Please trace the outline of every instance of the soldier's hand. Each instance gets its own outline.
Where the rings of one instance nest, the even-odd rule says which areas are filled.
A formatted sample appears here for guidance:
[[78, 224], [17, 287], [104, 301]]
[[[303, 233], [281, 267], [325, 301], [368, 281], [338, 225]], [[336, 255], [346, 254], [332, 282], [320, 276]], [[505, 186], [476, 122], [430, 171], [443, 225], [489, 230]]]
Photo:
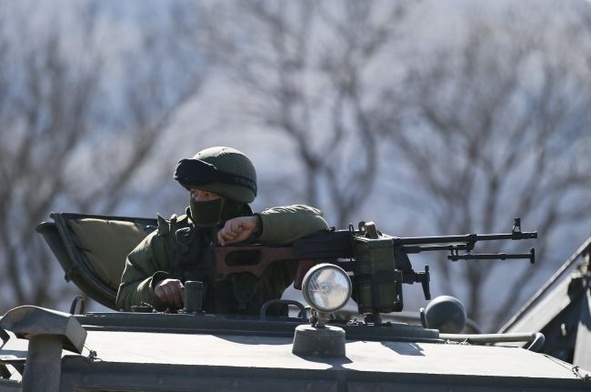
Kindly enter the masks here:
[[250, 236], [259, 232], [260, 228], [260, 217], [256, 216], [237, 217], [226, 221], [224, 227], [219, 231], [217, 236], [219, 244], [223, 246], [229, 244], [247, 240]]
[[155, 285], [154, 292], [158, 299], [164, 303], [175, 306], [180, 309], [183, 305], [184, 290], [184, 286], [180, 280], [168, 278], [163, 280]]

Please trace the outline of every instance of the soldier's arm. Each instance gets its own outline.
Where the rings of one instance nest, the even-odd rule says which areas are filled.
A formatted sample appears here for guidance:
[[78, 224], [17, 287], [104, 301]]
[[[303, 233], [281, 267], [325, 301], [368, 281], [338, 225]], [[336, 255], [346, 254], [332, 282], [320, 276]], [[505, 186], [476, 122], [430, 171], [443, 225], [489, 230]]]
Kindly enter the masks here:
[[127, 311], [131, 310], [132, 306], [147, 303], [160, 310], [166, 307], [154, 294], [154, 284], [170, 276], [167, 266], [168, 262], [165, 252], [164, 245], [164, 240], [153, 232], [145, 239], [128, 255], [118, 291], [116, 299], [116, 304], [119, 309]]
[[297, 239], [329, 228], [328, 224], [324, 218], [321, 210], [310, 206], [299, 204], [296, 205], [275, 207], [267, 209], [258, 214], [261, 224], [258, 241], [263, 244], [268, 245], [286, 245], [291, 243]]

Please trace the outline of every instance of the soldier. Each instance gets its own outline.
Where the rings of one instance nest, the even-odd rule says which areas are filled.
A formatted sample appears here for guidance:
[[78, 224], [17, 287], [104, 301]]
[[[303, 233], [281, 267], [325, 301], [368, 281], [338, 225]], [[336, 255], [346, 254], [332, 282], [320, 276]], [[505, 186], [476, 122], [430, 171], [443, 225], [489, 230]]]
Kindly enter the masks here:
[[117, 295], [116, 304], [122, 310], [130, 310], [133, 305], [148, 303], [158, 310], [177, 309], [183, 307], [184, 281], [195, 280], [203, 282], [203, 310], [212, 313], [241, 314], [255, 315], [259, 313], [261, 305], [268, 300], [279, 298], [293, 280], [296, 268], [295, 263], [285, 260], [272, 263], [259, 280], [249, 273], [233, 274], [221, 281], [214, 280], [213, 260], [209, 245], [216, 240], [221, 246], [238, 242], [249, 241], [269, 245], [287, 245], [299, 238], [329, 228], [320, 210], [306, 205], [297, 205], [270, 208], [254, 215], [249, 205], [255, 198], [257, 191], [255, 168], [250, 159], [238, 150], [228, 147], [212, 147], [198, 152], [193, 158], [179, 160], [173, 177], [190, 192], [190, 201], [185, 214], [178, 217], [174, 215], [168, 221], [158, 216], [158, 228], [144, 239], [128, 256]]

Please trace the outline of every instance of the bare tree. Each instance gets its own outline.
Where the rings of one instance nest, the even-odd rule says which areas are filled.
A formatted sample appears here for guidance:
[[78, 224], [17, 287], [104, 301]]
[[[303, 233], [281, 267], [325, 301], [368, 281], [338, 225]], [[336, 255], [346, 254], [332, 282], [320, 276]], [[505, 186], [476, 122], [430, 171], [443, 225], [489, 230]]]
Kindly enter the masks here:
[[[413, 9], [428, 10], [429, 4], [383, 1], [264, 1], [204, 2], [193, 4], [174, 2], [140, 16], [126, 27], [126, 34], [105, 34], [101, 2], [80, 2], [69, 27], [80, 26], [80, 34], [67, 34], [49, 23], [43, 33], [29, 32], [40, 39], [22, 41], [10, 26], [33, 28], [26, 9], [6, 3], [0, 5], [0, 178], [0, 216], [3, 228], [0, 238], [0, 260], [3, 309], [22, 302], [51, 305], [62, 296], [50, 277], [62, 274], [33, 230], [51, 209], [106, 213], [124, 209], [128, 200], [138, 200], [136, 189], [147, 180], [156, 183], [169, 175], [176, 159], [158, 144], [173, 127], [179, 113], [200, 93], [205, 76], [213, 89], [222, 87], [226, 92], [223, 115], [233, 125], [250, 123], [262, 148], [269, 137], [288, 141], [290, 157], [276, 156], [280, 168], [272, 175], [273, 203], [285, 193], [322, 208], [333, 225], [344, 227], [361, 208], [380, 218], [380, 210], [371, 206], [371, 194], [392, 191], [391, 201], [375, 203], [397, 215], [411, 214], [417, 222], [436, 222], [430, 229], [437, 234], [508, 231], [513, 216], [522, 216], [525, 228], [536, 228], [542, 238], [556, 238], [561, 229], [589, 218], [589, 160], [588, 156], [589, 92], [588, 28], [569, 28], [571, 21], [560, 25], [562, 18], [545, 18], [541, 7], [526, 20], [518, 14], [504, 14], [491, 22], [467, 13], [468, 40], [433, 46], [411, 37], [418, 19], [406, 18]], [[524, 294], [525, 283], [535, 279], [541, 270], [516, 266], [500, 291], [493, 282], [500, 269], [489, 264], [448, 264], [440, 264], [444, 292], [463, 296], [471, 316], [488, 325], [500, 322]], [[548, 263], [551, 255], [547, 240], [536, 242], [539, 263]], [[399, 230], [395, 218], [379, 228]], [[495, 312], [487, 318], [478, 312], [486, 305]], [[564, 42], [576, 42], [579, 51], [566, 50]], [[461, 280], [450, 268], [463, 268]], [[401, 42], [409, 43], [403, 57], [400, 51]], [[408, 79], [401, 86], [399, 76], [406, 72]], [[297, 169], [282, 162], [298, 162]], [[495, 301], [486, 300], [492, 289]], [[125, 17], [112, 25], [125, 24]]]
[[201, 11], [208, 14], [206, 20], [213, 21], [209, 30], [209, 47], [233, 83], [242, 88], [249, 101], [240, 101], [239, 111], [267, 134], [278, 133], [290, 140], [295, 150], [295, 159], [303, 168], [303, 175], [284, 172], [272, 188], [282, 189], [301, 196], [306, 203], [322, 206], [336, 226], [346, 225], [375, 183], [379, 145], [376, 129], [381, 120], [377, 117], [383, 81], [376, 83], [376, 74], [388, 67], [382, 62], [384, 53], [395, 42], [397, 21], [401, 19], [406, 9], [400, 2], [356, 1], [326, 2], [303, 1], [297, 2], [267, 1], [225, 3], [225, 10], [218, 5]]
[[[175, 13], [168, 19], [170, 26], [150, 26], [143, 30], [136, 25], [132, 26], [137, 36], [132, 49], [119, 42], [113, 42], [107, 47], [101, 46], [100, 9], [94, 2], [77, 3], [66, 24], [69, 31], [61, 29], [59, 23], [40, 25], [25, 22], [39, 16], [28, 3], [0, 6], [0, 138], [0, 179], [4, 185], [0, 189], [0, 258], [2, 297], [0, 311], [24, 303], [55, 306], [71, 288], [57, 282], [62, 280], [60, 267], [34, 230], [36, 225], [45, 220], [52, 209], [97, 213], [114, 211], [130, 193], [130, 184], [154, 154], [160, 138], [184, 104], [198, 93], [207, 65], [202, 62], [195, 66], [197, 53], [191, 42], [180, 43], [175, 40], [175, 26], [183, 27]], [[158, 165], [152, 170], [169, 172], [171, 167]], [[20, 40], [22, 34], [28, 34], [36, 39]], [[165, 16], [174, 8], [161, 10]]]
[[[547, 272], [539, 266], [553, 262], [554, 269], [561, 261], [551, 259], [550, 242], [564, 228], [591, 218], [591, 201], [585, 195], [591, 187], [590, 158], [579, 153], [581, 145], [589, 142], [591, 91], [589, 68], [579, 66], [584, 55], [565, 48], [561, 43], [590, 39], [569, 35], [567, 30], [548, 24], [548, 18], [523, 20], [524, 15], [510, 11], [492, 21], [472, 17], [467, 38], [458, 48], [446, 48], [424, 58], [423, 65], [410, 71], [405, 94], [392, 103], [398, 109], [391, 121], [404, 123], [405, 132], [389, 132], [393, 150], [401, 156], [413, 184], [406, 189], [398, 188], [399, 199], [413, 202], [406, 205], [419, 209], [423, 219], [431, 216], [438, 233], [492, 232], [509, 231], [512, 217], [521, 215], [527, 227], [538, 229], [541, 239], [536, 244], [538, 266], [534, 268], [515, 264], [501, 278], [499, 264], [469, 262], [453, 265], [447, 260], [438, 266], [443, 274], [442, 285], [446, 293], [459, 294], [467, 286], [463, 295], [469, 315], [487, 327], [500, 324], [523, 299], [528, 283]], [[542, 26], [553, 33], [542, 35]]]
[[[467, 40], [439, 45], [413, 39], [412, 33], [402, 38], [409, 40], [404, 58], [399, 53], [401, 26], [421, 22], [420, 18], [407, 21], [405, 17], [413, 9], [401, 2], [297, 2], [251, 1], [220, 4], [200, 10], [211, 23], [204, 41], [216, 58], [220, 73], [228, 78], [236, 95], [235, 120], [258, 123], [261, 138], [281, 134], [292, 143], [304, 174], [293, 172], [289, 178], [281, 177], [274, 188], [299, 193], [308, 203], [320, 205], [337, 226], [344, 226], [369, 201], [371, 192], [393, 187], [396, 204], [378, 203], [398, 215], [402, 205], [411, 206], [404, 213], [416, 209], [417, 221], [434, 220], [431, 230], [441, 233], [509, 231], [514, 216], [521, 216], [526, 228], [534, 227], [546, 238], [566, 226], [587, 218], [588, 201], [581, 196], [588, 183], [588, 161], [575, 153], [583, 141], [589, 101], [587, 68], [575, 66], [560, 42], [575, 38], [559, 17], [552, 26], [545, 21], [550, 8], [539, 7], [537, 17], [526, 20], [510, 6], [508, 14], [494, 13], [484, 18], [484, 14], [465, 12]], [[535, 280], [545, 270], [517, 267], [514, 283], [502, 288], [503, 299], [495, 297], [494, 311], [486, 321], [482, 311], [492, 281], [490, 264], [462, 264], [463, 276], [453, 275], [450, 264], [441, 264], [443, 288], [449, 294], [465, 291], [470, 316], [489, 325], [500, 321], [524, 294], [526, 283]], [[549, 256], [545, 240], [536, 244], [540, 263]], [[399, 86], [396, 74], [402, 67], [408, 71], [408, 82]], [[397, 181], [381, 181], [376, 188], [377, 173]], [[385, 140], [393, 141], [388, 150], [383, 150]], [[430, 3], [417, 10], [429, 11]], [[406, 33], [418, 27], [412, 24]]]

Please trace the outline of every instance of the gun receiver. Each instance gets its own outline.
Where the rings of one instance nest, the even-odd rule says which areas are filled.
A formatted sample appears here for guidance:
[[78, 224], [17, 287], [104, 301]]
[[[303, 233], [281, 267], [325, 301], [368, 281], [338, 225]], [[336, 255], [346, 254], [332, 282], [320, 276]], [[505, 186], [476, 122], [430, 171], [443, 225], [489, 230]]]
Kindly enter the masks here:
[[350, 274], [354, 283], [354, 298], [358, 303], [361, 313], [384, 313], [403, 310], [402, 283], [408, 284], [421, 283], [426, 300], [430, 298], [430, 278], [428, 265], [423, 272], [415, 272], [407, 255], [428, 251], [446, 251], [450, 253], [447, 257], [450, 261], [492, 259], [496, 260], [525, 259], [535, 262], [535, 252], [533, 248], [527, 253], [472, 253], [477, 242], [499, 240], [521, 240], [537, 238], [537, 232], [521, 232], [520, 218], [515, 218], [513, 228], [511, 233], [413, 237], [393, 237], [380, 233], [373, 222], [360, 222], [356, 230], [351, 224], [348, 230], [327, 230], [296, 240], [291, 246], [279, 247], [264, 246], [257, 244], [213, 247], [216, 275], [216, 279], [221, 280], [234, 273], [251, 273], [259, 278], [271, 263], [281, 260], [293, 260], [299, 263], [294, 282], [294, 287], [300, 290], [303, 276], [313, 265], [322, 262], [337, 264]]

